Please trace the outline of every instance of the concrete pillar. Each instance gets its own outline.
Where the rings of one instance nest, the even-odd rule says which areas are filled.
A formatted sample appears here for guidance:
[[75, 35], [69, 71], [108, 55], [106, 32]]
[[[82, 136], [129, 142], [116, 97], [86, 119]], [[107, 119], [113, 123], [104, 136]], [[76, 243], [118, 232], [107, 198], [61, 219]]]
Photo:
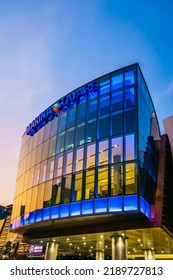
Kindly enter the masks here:
[[144, 249], [144, 252], [145, 260], [155, 260], [154, 250], [152, 249]]
[[50, 241], [48, 241], [46, 246], [45, 259], [46, 260], [56, 260], [57, 256], [58, 248], [58, 242]]
[[111, 237], [112, 239], [112, 260], [126, 260], [127, 258], [127, 237], [120, 235], [116, 235]]
[[104, 260], [105, 256], [104, 244], [104, 240], [97, 240], [96, 247], [96, 260]]

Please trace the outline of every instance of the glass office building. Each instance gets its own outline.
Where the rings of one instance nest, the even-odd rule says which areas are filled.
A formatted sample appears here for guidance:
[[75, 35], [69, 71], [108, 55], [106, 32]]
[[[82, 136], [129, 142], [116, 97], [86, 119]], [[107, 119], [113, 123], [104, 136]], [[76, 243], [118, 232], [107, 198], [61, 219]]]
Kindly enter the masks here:
[[[62, 236], [88, 234], [88, 239], [90, 234], [109, 233], [112, 237], [112, 258], [126, 258], [126, 236], [132, 234], [127, 230], [154, 229], [163, 230], [162, 223], [163, 206], [157, 202], [158, 183], [159, 165], [159, 156], [162, 148], [163, 138], [169, 149], [169, 142], [166, 136], [161, 136], [155, 110], [144, 78], [138, 64], [134, 64], [112, 72], [90, 82], [71, 92], [54, 103], [32, 121], [26, 129], [22, 139], [16, 184], [11, 225], [11, 230], [23, 234], [25, 239], [49, 240], [47, 247], [52, 246], [50, 240], [60, 240]], [[124, 243], [124, 250], [120, 257], [114, 250], [120, 236]], [[164, 235], [169, 231], [169, 237], [172, 227], [165, 221]], [[104, 259], [103, 255], [97, 255], [96, 259]], [[170, 171], [172, 170], [171, 160], [169, 160]]]

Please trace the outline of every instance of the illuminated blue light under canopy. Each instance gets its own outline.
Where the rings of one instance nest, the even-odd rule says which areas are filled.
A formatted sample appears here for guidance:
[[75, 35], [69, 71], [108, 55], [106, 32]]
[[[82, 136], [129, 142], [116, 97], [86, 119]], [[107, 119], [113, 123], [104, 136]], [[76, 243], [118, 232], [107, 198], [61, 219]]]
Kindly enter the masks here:
[[97, 213], [102, 213], [107, 212], [107, 198], [99, 198], [101, 199], [96, 199], [95, 202], [94, 212]]
[[69, 206], [71, 205], [67, 204], [62, 204], [64, 205], [60, 205], [60, 218], [64, 218], [69, 216]]
[[[110, 197], [95, 199], [86, 200], [82, 201], [74, 202], [68, 204], [58, 205], [37, 210], [32, 212], [28, 214], [23, 215], [14, 220], [10, 226], [10, 229], [14, 229], [18, 227], [36, 222], [62, 218], [77, 216], [97, 214], [102, 213], [123, 212], [123, 196], [117, 196], [113, 197]], [[124, 211], [134, 211], [138, 210], [138, 195], [136, 194], [134, 195], [128, 195], [124, 196]], [[146, 215], [149, 219], [151, 216], [151, 205], [142, 197], [140, 197], [140, 211]]]
[[75, 203], [71, 203], [70, 208], [70, 216], [76, 216], [81, 214], [81, 202], [73, 202]]
[[92, 200], [85, 200], [87, 201], [82, 201], [82, 214], [85, 215], [89, 214], [93, 214], [93, 207], [94, 201]]
[[132, 195], [124, 196], [124, 211], [126, 211], [137, 210], [138, 208], [138, 198], [137, 193], [136, 195]]
[[109, 197], [108, 210], [110, 212], [122, 211], [122, 196], [117, 196], [113, 197]]

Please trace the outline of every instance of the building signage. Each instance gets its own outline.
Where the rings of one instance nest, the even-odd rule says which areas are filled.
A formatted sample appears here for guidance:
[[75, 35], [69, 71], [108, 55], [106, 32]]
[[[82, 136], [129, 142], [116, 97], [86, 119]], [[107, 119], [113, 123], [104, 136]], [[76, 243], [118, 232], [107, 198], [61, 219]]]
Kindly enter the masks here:
[[60, 99], [44, 111], [38, 116], [27, 126], [26, 130], [26, 134], [32, 136], [50, 121], [61, 114], [67, 110], [72, 108], [79, 104], [83, 103], [84, 102], [94, 96], [98, 96], [99, 88], [98, 81], [96, 80], [82, 87], [67, 95]]
[[43, 246], [37, 245], [31, 245], [29, 249], [29, 253], [32, 255], [39, 255], [43, 253]]

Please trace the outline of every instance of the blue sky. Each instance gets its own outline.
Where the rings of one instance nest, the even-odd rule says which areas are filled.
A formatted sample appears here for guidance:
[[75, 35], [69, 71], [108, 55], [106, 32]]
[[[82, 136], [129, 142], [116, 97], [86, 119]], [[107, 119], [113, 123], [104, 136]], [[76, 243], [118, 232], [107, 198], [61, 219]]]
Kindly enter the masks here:
[[147, 83], [157, 112], [160, 125], [163, 134], [162, 119], [173, 114], [173, 22], [172, 18], [173, 10], [173, 4], [168, 0], [163, 1], [145, 0], [137, 1], [117, 0], [0, 0], [0, 125], [1, 129], [0, 144], [0, 204], [4, 205], [12, 203], [21, 139], [27, 125], [41, 112], [56, 100], [75, 88], [101, 75], [132, 63], [139, 62]]

